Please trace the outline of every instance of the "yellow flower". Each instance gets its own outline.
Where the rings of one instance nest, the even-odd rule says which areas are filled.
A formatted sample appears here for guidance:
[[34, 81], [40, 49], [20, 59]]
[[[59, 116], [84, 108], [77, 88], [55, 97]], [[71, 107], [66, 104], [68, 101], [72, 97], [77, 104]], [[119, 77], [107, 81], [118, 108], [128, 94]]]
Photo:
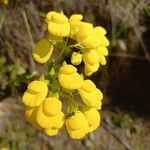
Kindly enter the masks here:
[[48, 60], [52, 54], [53, 50], [53, 45], [48, 41], [44, 38], [42, 39], [36, 44], [34, 49], [32, 53], [33, 57], [36, 61], [40, 63], [44, 63], [48, 61]]
[[36, 129], [41, 129], [42, 128], [36, 121], [36, 116], [38, 108], [37, 106], [37, 108], [35, 107], [33, 108], [27, 107], [25, 111], [25, 114], [27, 121], [31, 123], [33, 127], [38, 128]]
[[53, 11], [51, 12], [50, 12], [47, 14], [48, 28], [49, 33], [57, 37], [65, 37], [69, 35], [70, 31], [70, 25], [68, 19], [64, 14], [60, 13], [58, 13]]
[[48, 129], [44, 129], [44, 133], [48, 135], [49, 136], [53, 136], [58, 134], [59, 129], [55, 128], [50, 128]]
[[92, 49], [98, 48], [100, 46], [108, 46], [109, 44], [109, 42], [107, 38], [105, 37], [106, 31], [103, 27], [97, 27], [93, 28], [85, 28], [79, 29], [81, 30], [77, 33], [76, 38], [77, 41], [87, 48]]
[[81, 21], [83, 18], [84, 17], [80, 14], [75, 14], [73, 15], [69, 18], [70, 23], [71, 22], [76, 21]]
[[[90, 32], [92, 28], [93, 30], [93, 25], [90, 23], [85, 22], [81, 21], [83, 18], [83, 16], [79, 14], [75, 14], [71, 16], [69, 20], [70, 24], [70, 28], [71, 26], [70, 31], [70, 36], [74, 39], [76, 39], [76, 34], [78, 33], [81, 35], [78, 35], [78, 38], [85, 36], [84, 33], [87, 34], [87, 33], [90, 29]], [[84, 32], [80, 34], [80, 31], [83, 29], [87, 31], [85, 32]]]
[[91, 75], [99, 69], [99, 63], [98, 63], [91, 65], [87, 63], [85, 63], [85, 67], [84, 72], [85, 70], [85, 75], [90, 76]]
[[84, 114], [88, 122], [89, 126], [89, 132], [91, 132], [98, 128], [100, 124], [100, 115], [98, 111], [94, 108], [92, 108], [84, 112]]
[[[54, 115], [49, 115], [47, 114], [50, 113], [49, 109], [48, 111], [46, 106], [45, 108], [44, 105], [45, 104], [41, 104], [38, 109], [37, 111], [36, 120], [39, 125], [44, 128], [61, 128], [63, 126], [64, 122], [64, 114], [61, 110], [58, 114]], [[47, 113], [45, 112], [49, 112], [48, 113]]]
[[59, 114], [60, 113], [62, 108], [62, 104], [61, 101], [54, 97], [48, 97], [48, 99], [47, 97], [43, 103], [43, 109], [45, 114], [49, 116], [53, 116]]
[[77, 112], [75, 112], [75, 114], [68, 118], [66, 120], [65, 125], [66, 123], [66, 128], [68, 132], [71, 137], [71, 138], [75, 139], [79, 139], [83, 137], [87, 134], [89, 130], [88, 123], [83, 113], [79, 111]]
[[83, 81], [82, 77], [77, 73], [77, 70], [74, 66], [70, 65], [64, 65], [60, 68], [58, 76], [59, 83], [61, 84], [61, 86], [67, 89], [76, 89], [80, 88]]
[[97, 52], [100, 53], [105, 56], [108, 56], [108, 49], [105, 47], [98, 47]]
[[87, 64], [93, 65], [97, 63], [99, 63], [99, 58], [98, 53], [95, 49], [91, 49], [89, 50], [85, 50], [85, 52], [83, 54], [83, 61]]
[[83, 101], [87, 106], [96, 108], [97, 110], [101, 109], [101, 101], [103, 97], [103, 96], [100, 90], [96, 88], [95, 84], [90, 80], [84, 80], [83, 84], [82, 84], [81, 88], [78, 89], [78, 91]]
[[75, 52], [74, 51], [71, 57], [71, 63], [74, 65], [79, 65], [81, 63], [82, 59], [82, 54]]
[[34, 107], [38, 106], [43, 102], [46, 97], [48, 92], [48, 88], [46, 83], [43, 81], [33, 81], [28, 85], [27, 89], [23, 95], [22, 100], [25, 105], [30, 107]]

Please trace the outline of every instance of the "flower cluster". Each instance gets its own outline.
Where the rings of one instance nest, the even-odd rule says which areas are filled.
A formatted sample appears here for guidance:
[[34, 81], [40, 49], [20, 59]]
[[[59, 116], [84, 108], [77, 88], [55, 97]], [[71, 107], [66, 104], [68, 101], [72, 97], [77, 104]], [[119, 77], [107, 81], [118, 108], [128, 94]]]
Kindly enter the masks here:
[[59, 129], [63, 126], [64, 122], [64, 114], [62, 111], [62, 104], [60, 100], [56, 97], [52, 97], [48, 96], [47, 98], [48, 90], [48, 88], [46, 83], [44, 82], [46, 81], [33, 81], [28, 85], [28, 89], [25, 92], [22, 98], [22, 100], [24, 104], [26, 107], [25, 111], [26, 119], [36, 128], [40, 129], [44, 129], [44, 131], [47, 135], [52, 136], [57, 134]]
[[[32, 53], [34, 60], [40, 63], [46, 63], [54, 52], [59, 53], [58, 57], [53, 59], [50, 63], [48, 74], [38, 80], [33, 81], [28, 85], [27, 89], [23, 95], [22, 100], [25, 106], [25, 113], [27, 121], [31, 123], [35, 128], [42, 129], [47, 135], [52, 136], [56, 135], [63, 126], [65, 124], [67, 131], [71, 138], [75, 139], [79, 139], [83, 137], [87, 134], [97, 129], [100, 124], [100, 115], [98, 110], [101, 110], [103, 95], [102, 93], [91, 80], [85, 79], [84, 75], [89, 76], [98, 70], [99, 66], [106, 64], [106, 60], [105, 56], [109, 55], [107, 47], [109, 45], [109, 41], [106, 37], [106, 31], [103, 27], [99, 26], [95, 27], [90, 23], [82, 21], [83, 16], [79, 14], [72, 15], [69, 19], [62, 13], [52, 11], [47, 13], [45, 21], [48, 33], [45, 38], [41, 39], [36, 45]], [[82, 60], [83, 60], [85, 66], [84, 69], [84, 74], [80, 74], [75, 66], [81, 64]], [[68, 62], [65, 61], [68, 56], [70, 61]], [[59, 60], [63, 58], [64, 62]], [[78, 97], [74, 96], [77, 95]]]

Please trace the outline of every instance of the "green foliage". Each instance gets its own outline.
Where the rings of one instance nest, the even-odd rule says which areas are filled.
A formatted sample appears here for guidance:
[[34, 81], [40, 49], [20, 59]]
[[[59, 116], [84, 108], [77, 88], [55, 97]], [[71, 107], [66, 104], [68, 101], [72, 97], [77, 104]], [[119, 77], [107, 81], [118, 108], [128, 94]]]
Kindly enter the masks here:
[[6, 58], [7, 57], [2, 56], [1, 58], [0, 56], [0, 81], [5, 85], [0, 85], [5, 89], [7, 85], [20, 86], [20, 83], [25, 82], [30, 79], [34, 76], [36, 75], [36, 71], [27, 71], [23, 65], [22, 64], [20, 60], [21, 59], [17, 59], [15, 63], [16, 64], [9, 64]]
[[35, 135], [35, 130], [32, 128], [28, 128], [30, 127], [26, 126], [22, 123], [18, 121], [14, 121], [12, 122], [8, 120], [7, 119], [5, 127], [7, 132], [2, 136], [0, 136], [0, 148], [4, 146], [6, 146], [10, 145], [10, 149], [13, 150], [17, 150], [17, 149], [21, 150], [25, 150], [27, 149], [27, 145], [31, 138], [33, 138]]
[[118, 126], [121, 128], [130, 128], [133, 124], [133, 120], [130, 115], [127, 114], [122, 117], [123, 116], [119, 116], [115, 114], [112, 116], [112, 121]]

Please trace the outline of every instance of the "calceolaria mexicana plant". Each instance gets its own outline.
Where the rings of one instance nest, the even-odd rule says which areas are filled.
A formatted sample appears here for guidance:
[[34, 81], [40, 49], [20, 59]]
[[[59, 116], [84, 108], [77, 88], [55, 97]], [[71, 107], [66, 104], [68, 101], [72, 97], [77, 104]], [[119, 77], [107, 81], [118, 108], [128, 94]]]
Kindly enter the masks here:
[[[100, 115], [98, 110], [101, 110], [102, 101], [103, 95], [102, 93], [91, 80], [86, 78], [91, 75], [97, 71], [101, 65], [106, 65], [106, 56], [108, 55], [108, 51], [107, 47], [109, 44], [109, 42], [105, 35], [106, 35], [106, 31], [103, 27], [99, 26], [93, 27], [93, 24], [82, 21], [83, 16], [79, 14], [72, 15], [69, 19], [62, 13], [52, 11], [47, 13], [45, 20], [47, 29], [47, 35], [36, 44], [34, 49], [32, 53], [34, 60], [41, 64], [45, 63], [50, 59], [52, 54], [56, 52], [57, 56], [50, 60], [50, 64], [48, 72], [46, 75], [42, 75], [39, 79], [33, 81], [28, 85], [27, 89], [23, 95], [22, 100], [25, 106], [25, 111], [26, 119], [36, 128], [43, 130], [47, 135], [52, 136], [57, 135], [61, 128], [65, 125], [67, 131], [71, 138], [75, 139], [79, 139], [83, 137], [87, 134], [95, 130], [100, 124]], [[84, 67], [84, 72], [79, 73], [76, 66], [80, 65], [83, 60]]]

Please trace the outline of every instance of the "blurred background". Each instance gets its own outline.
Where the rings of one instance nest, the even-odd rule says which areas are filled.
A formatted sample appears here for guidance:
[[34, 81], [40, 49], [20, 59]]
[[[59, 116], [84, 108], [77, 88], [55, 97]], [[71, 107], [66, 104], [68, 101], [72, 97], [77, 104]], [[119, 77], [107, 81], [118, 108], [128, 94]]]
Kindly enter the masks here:
[[[53, 149], [60, 150], [94, 150], [150, 150], [150, 4], [150, 0], [62, 0], [0, 0], [0, 150], [3, 148], [14, 150], [49, 150]], [[35, 63], [32, 58], [31, 53], [35, 43], [44, 36], [46, 31], [44, 27], [44, 22], [42, 18], [43, 14], [51, 10], [62, 11], [69, 17], [74, 13], [79, 13], [83, 14], [85, 21], [94, 23], [94, 26], [101, 25], [107, 30], [107, 36], [110, 40], [109, 55], [107, 58], [107, 65], [103, 67], [97, 72], [91, 78], [104, 93], [103, 106], [101, 113], [101, 126], [94, 132], [79, 141], [71, 140], [63, 128], [59, 135], [55, 137], [49, 137], [38, 131], [30, 126], [25, 119], [23, 106], [21, 102], [21, 97], [29, 82], [38, 76], [38, 72], [43, 72], [47, 69], [47, 65], [43, 66]]]

